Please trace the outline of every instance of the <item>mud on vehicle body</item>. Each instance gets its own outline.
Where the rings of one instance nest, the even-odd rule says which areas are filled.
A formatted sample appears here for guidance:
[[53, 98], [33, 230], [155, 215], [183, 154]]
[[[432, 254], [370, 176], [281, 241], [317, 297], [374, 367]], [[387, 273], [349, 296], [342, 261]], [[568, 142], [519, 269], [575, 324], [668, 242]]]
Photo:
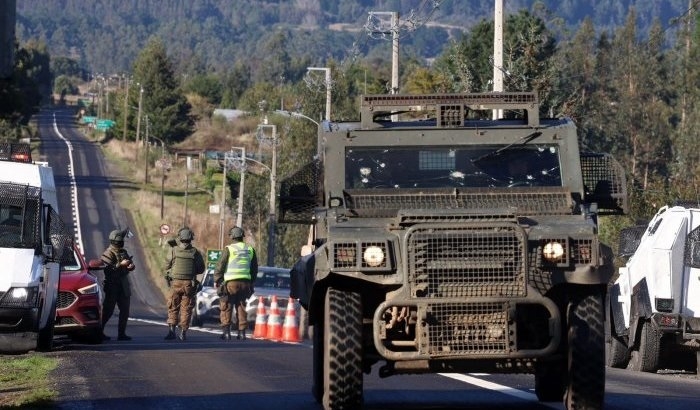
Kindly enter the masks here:
[[[313, 224], [313, 253], [299, 260], [292, 271], [292, 293], [309, 312], [314, 341], [313, 390], [316, 399], [328, 409], [361, 407], [364, 373], [380, 362], [379, 375], [446, 372], [522, 372], [535, 374], [537, 396], [543, 401], [564, 401], [568, 408], [601, 408], [604, 391], [604, 303], [607, 286], [613, 272], [611, 249], [598, 242], [597, 215], [625, 212], [627, 207], [624, 173], [609, 155], [580, 152], [575, 124], [568, 118], [539, 119], [537, 95], [529, 92], [437, 95], [378, 95], [361, 97], [361, 122], [322, 123], [319, 128], [319, 154], [317, 159], [280, 184], [280, 222]], [[505, 110], [507, 119], [490, 120], [492, 110]], [[388, 116], [398, 113], [409, 118], [391, 122]]]

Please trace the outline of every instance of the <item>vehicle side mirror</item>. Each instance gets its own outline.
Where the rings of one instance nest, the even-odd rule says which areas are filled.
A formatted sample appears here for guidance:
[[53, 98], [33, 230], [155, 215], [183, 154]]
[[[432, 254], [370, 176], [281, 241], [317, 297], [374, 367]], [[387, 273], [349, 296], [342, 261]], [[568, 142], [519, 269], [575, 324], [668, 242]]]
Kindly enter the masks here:
[[104, 269], [105, 265], [100, 259], [92, 259], [88, 261], [88, 268], [91, 270], [99, 270]]

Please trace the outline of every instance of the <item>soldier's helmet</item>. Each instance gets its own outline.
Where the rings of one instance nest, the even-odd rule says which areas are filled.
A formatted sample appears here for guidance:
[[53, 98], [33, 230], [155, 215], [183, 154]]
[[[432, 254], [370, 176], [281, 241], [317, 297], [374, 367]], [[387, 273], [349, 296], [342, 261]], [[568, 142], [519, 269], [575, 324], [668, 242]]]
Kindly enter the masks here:
[[242, 239], [244, 236], [244, 232], [242, 228], [236, 226], [236, 227], [231, 228], [229, 235], [231, 239]]
[[122, 245], [124, 244], [125, 232], [121, 230], [113, 230], [109, 235], [109, 242], [115, 245]]
[[192, 241], [194, 238], [194, 233], [189, 228], [185, 227], [182, 227], [178, 232], [178, 238], [182, 241]]

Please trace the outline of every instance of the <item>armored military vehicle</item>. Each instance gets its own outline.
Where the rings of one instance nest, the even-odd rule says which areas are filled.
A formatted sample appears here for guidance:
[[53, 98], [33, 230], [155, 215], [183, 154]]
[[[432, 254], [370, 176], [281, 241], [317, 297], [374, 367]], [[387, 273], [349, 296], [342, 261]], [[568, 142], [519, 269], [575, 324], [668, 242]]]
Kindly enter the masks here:
[[[563, 401], [567, 408], [601, 408], [605, 383], [604, 332], [606, 287], [614, 271], [611, 249], [598, 241], [598, 215], [625, 213], [627, 206], [624, 172], [609, 155], [580, 152], [576, 125], [568, 118], [540, 119], [538, 97], [533, 93], [506, 92], [439, 95], [363, 95], [360, 122], [324, 122], [319, 127], [317, 159], [282, 182], [280, 189], [280, 222], [312, 223], [314, 252], [298, 261], [292, 271], [292, 293], [308, 311], [313, 330], [313, 395], [326, 409], [359, 408], [363, 400], [363, 375], [379, 362], [379, 375], [449, 372], [534, 373], [537, 397], [542, 401]], [[503, 119], [491, 120], [493, 109], [503, 113]]]
[[[700, 289], [700, 205], [696, 202], [661, 207], [648, 224], [631, 227], [621, 231], [620, 251], [622, 256], [628, 257], [626, 264], [619, 268], [619, 274], [610, 290], [610, 332], [607, 361], [608, 366], [655, 373], [664, 363], [695, 361], [696, 370], [700, 369]], [[696, 357], [687, 361], [689, 355]]]
[[22, 353], [32, 350], [48, 351], [52, 349], [58, 295], [59, 269], [65, 255], [71, 251], [72, 238], [58, 214], [56, 191], [53, 172], [46, 162], [33, 162], [29, 144], [19, 143], [0, 143], [0, 265], [5, 268], [0, 276], [0, 353]]

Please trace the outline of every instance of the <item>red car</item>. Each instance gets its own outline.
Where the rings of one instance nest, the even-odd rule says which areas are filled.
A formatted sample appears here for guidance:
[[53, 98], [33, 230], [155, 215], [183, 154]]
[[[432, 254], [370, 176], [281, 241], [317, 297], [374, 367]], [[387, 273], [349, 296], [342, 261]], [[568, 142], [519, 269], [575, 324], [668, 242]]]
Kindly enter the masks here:
[[61, 267], [54, 334], [59, 335], [67, 335], [73, 340], [91, 343], [102, 343], [102, 306], [103, 294], [96, 275], [91, 271], [100, 270], [100, 266], [88, 265], [76, 246], [74, 244], [72, 255], [68, 255]]

